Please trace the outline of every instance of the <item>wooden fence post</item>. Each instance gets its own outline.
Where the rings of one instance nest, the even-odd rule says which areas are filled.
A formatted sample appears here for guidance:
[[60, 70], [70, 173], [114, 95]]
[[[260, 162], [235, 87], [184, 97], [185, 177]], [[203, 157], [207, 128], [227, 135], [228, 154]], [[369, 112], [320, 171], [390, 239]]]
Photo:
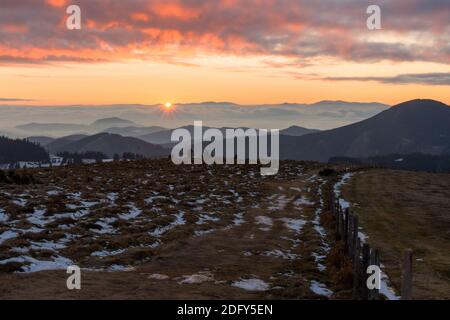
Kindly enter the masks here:
[[351, 258], [354, 259], [354, 257], [360, 252], [357, 252], [357, 246], [359, 238], [358, 231], [359, 233], [359, 219], [357, 215], [355, 214], [353, 215], [352, 228], [352, 240], [351, 238], [352, 246], [352, 251]]
[[340, 214], [340, 204], [339, 199], [336, 199], [335, 201], [336, 213], [339, 217]]
[[344, 229], [344, 249], [346, 254], [348, 254], [348, 246], [349, 224], [349, 210], [348, 207], [345, 211]]
[[335, 213], [335, 208], [334, 204], [335, 202], [334, 197], [334, 193], [335, 192], [331, 191], [330, 196], [330, 201], [329, 206], [330, 204], [330, 210], [334, 217]]
[[356, 241], [356, 242], [354, 246], [353, 267], [354, 278], [353, 279], [353, 299], [357, 300], [358, 299], [360, 298], [360, 286], [361, 272], [360, 251], [360, 241], [358, 237], [357, 236]]
[[[375, 248], [371, 250], [370, 259], [370, 265], [380, 266], [379, 257], [379, 250]], [[368, 299], [371, 300], [378, 300], [379, 296], [379, 290], [377, 289], [372, 289], [374, 290], [369, 290]]]
[[354, 216], [352, 212], [349, 212], [349, 217], [348, 236], [348, 245], [347, 256], [351, 258], [353, 257], [353, 230]]
[[362, 270], [361, 277], [361, 298], [364, 300], [369, 300], [369, 291], [367, 285], [367, 278], [368, 280], [367, 270], [370, 264], [370, 248], [369, 244], [365, 243], [364, 242], [362, 249]]
[[353, 219], [352, 234], [352, 255], [351, 257], [353, 264], [354, 279], [353, 282], [353, 291], [354, 299], [357, 299], [359, 295], [359, 287], [360, 271], [359, 273], [360, 265], [359, 260], [360, 254], [360, 250], [359, 245], [360, 247], [358, 232], [358, 216], [354, 215]]
[[335, 227], [336, 225], [335, 236], [336, 240], [339, 240], [339, 231], [340, 227], [339, 224], [340, 220], [339, 222], [339, 216], [337, 211], [336, 210], [335, 217], [335, 222], [336, 220]]
[[402, 300], [412, 300], [412, 280], [413, 282], [412, 273], [412, 258], [413, 254], [411, 249], [407, 249], [409, 250], [405, 250], [403, 258], [402, 273], [402, 279], [401, 296]]

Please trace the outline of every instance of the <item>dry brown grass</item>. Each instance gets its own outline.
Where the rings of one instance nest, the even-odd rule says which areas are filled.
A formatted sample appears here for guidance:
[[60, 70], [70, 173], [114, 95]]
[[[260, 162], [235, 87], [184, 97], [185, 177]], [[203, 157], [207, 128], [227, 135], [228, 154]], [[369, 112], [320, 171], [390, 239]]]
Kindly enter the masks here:
[[[0, 233], [8, 230], [10, 222], [17, 229], [23, 230], [19, 237], [6, 240], [0, 247], [0, 260], [21, 256], [13, 248], [30, 248], [32, 243], [61, 242], [66, 234], [72, 235], [63, 248], [52, 251], [36, 248], [25, 254], [40, 260], [49, 260], [56, 254], [69, 259], [83, 268], [96, 269], [97, 273], [84, 271], [82, 293], [70, 292], [65, 288], [64, 272], [50, 271], [33, 274], [6, 274], [19, 270], [24, 264], [11, 262], [0, 266], [0, 298], [151, 298], [206, 299], [210, 298], [257, 299], [277, 298], [284, 299], [325, 299], [311, 292], [310, 285], [312, 280], [325, 284], [337, 294], [332, 298], [350, 298], [345, 285], [347, 267], [343, 262], [336, 268], [331, 268], [324, 242], [332, 248], [334, 240], [330, 229], [329, 237], [322, 238], [315, 228], [316, 209], [320, 207], [321, 197], [326, 197], [325, 186], [320, 196], [318, 191], [327, 178], [317, 176], [324, 166], [316, 163], [296, 162], [282, 162], [280, 175], [263, 178], [259, 175], [259, 168], [254, 166], [175, 166], [167, 160], [159, 160], [58, 168], [51, 170], [38, 170], [34, 173], [43, 185], [8, 189], [9, 196], [0, 197], [0, 205], [14, 220], [0, 225]], [[246, 278], [258, 278], [270, 284], [271, 290], [264, 292], [249, 292], [232, 286], [233, 281]], [[33, 233], [29, 231], [33, 224], [28, 220], [36, 208], [46, 208], [44, 219], [55, 218], [42, 227], [44, 231]], [[213, 274], [215, 281], [198, 284], [178, 284], [182, 276], [195, 274], [207, 270]], [[176, 226], [160, 236], [154, 236], [153, 230], [170, 225], [180, 211], [184, 212], [184, 224]], [[306, 223], [298, 234], [287, 227], [284, 219], [303, 219]], [[129, 204], [133, 204], [142, 211], [138, 218], [127, 220], [121, 219], [120, 215], [129, 211]], [[107, 218], [116, 218], [110, 225], [116, 233], [97, 233], [102, 229], [97, 222]], [[258, 216], [272, 217], [273, 225], [265, 231], [255, 222]], [[332, 228], [332, 217], [324, 207], [320, 221], [325, 229]], [[133, 272], [105, 272], [112, 265], [134, 267]], [[59, 216], [63, 214], [77, 212], [81, 207], [89, 213], [79, 217]], [[147, 278], [152, 273], [165, 274], [171, 278], [165, 281]], [[120, 252], [101, 258], [91, 254], [105, 250]], [[215, 221], [209, 220], [199, 223], [204, 213], [220, 218]], [[316, 255], [325, 256], [321, 262], [329, 269], [320, 271]], [[118, 193], [114, 205], [108, 202], [107, 195], [114, 192]], [[11, 202], [19, 198], [28, 200], [24, 208]], [[243, 223], [238, 225], [233, 224], [237, 213], [242, 213]], [[144, 201], [155, 194], [166, 196], [149, 201]], [[285, 202], [282, 209], [270, 209], [281, 202]], [[337, 280], [332, 276], [335, 269], [340, 272]], [[201, 199], [208, 199], [203, 204], [195, 203]], [[96, 202], [87, 208], [85, 202]], [[149, 246], [158, 241], [160, 245], [156, 247]]]
[[353, 203], [353, 207], [360, 217], [360, 222], [372, 245], [381, 249], [381, 259], [396, 289], [400, 288], [400, 280], [401, 260], [403, 249], [412, 248], [414, 252], [414, 259], [413, 264], [414, 272], [413, 297], [417, 299], [450, 299], [450, 174], [438, 174], [384, 170], [370, 170], [356, 175], [349, 184], [343, 187], [343, 197]]

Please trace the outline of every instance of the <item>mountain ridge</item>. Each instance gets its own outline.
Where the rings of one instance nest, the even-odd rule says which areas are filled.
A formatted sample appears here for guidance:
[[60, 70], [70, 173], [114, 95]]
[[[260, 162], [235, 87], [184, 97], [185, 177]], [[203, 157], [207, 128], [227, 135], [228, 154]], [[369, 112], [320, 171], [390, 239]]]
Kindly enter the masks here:
[[50, 150], [53, 153], [69, 152], [76, 153], [80, 153], [94, 151], [103, 153], [112, 158], [114, 154], [133, 153], [142, 155], [148, 157], [156, 157], [169, 154], [169, 151], [160, 146], [154, 145], [133, 137], [124, 137], [119, 135], [106, 133], [100, 133], [57, 147]]
[[355, 157], [359, 158], [392, 154], [412, 153], [417, 152], [431, 154], [441, 154], [450, 151], [450, 107], [436, 100], [416, 99], [399, 104], [368, 119], [335, 129], [314, 133], [300, 137], [283, 137], [280, 148], [282, 153], [281, 159], [325, 161], [332, 157]]

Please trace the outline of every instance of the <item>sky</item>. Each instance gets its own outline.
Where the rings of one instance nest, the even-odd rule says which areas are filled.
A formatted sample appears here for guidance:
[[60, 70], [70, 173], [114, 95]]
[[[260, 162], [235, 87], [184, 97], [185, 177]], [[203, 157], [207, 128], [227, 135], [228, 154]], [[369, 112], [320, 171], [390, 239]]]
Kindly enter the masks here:
[[[311, 103], [323, 100], [336, 100], [386, 103], [390, 105], [417, 98], [430, 98], [450, 104], [450, 5], [448, 0], [328, 0], [316, 1], [294, 0], [91, 0], [0, 0], [0, 105], [85, 105], [183, 103], [207, 101], [229, 101], [241, 104], [264, 104], [290, 102]], [[369, 30], [366, 25], [368, 6], [373, 4], [381, 7], [382, 30]], [[68, 30], [66, 9], [71, 3], [81, 7], [81, 30]]]

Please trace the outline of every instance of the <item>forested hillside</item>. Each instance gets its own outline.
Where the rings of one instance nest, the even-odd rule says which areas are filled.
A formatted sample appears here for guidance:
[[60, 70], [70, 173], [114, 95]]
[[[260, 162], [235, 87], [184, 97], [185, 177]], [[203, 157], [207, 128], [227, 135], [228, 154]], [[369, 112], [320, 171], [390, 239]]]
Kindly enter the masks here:
[[0, 137], [0, 163], [8, 163], [20, 161], [48, 161], [49, 157], [48, 153], [42, 147], [27, 140], [21, 140], [17, 139], [15, 140], [4, 137]]

